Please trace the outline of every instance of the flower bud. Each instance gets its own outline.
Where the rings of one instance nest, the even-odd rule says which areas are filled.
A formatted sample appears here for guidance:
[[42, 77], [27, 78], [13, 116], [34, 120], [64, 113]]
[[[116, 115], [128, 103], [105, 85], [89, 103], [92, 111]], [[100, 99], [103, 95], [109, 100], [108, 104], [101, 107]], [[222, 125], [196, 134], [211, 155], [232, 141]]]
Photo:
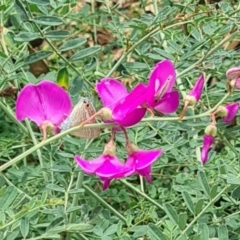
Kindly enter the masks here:
[[101, 117], [103, 120], [107, 120], [111, 121], [112, 119], [112, 110], [110, 108], [104, 107], [102, 109]]
[[113, 141], [109, 141], [105, 146], [103, 153], [103, 155], [107, 155], [114, 156], [116, 155], [116, 147]]
[[215, 125], [211, 124], [207, 126], [205, 130], [205, 134], [209, 136], [215, 137], [217, 134], [217, 127]]
[[198, 102], [201, 96], [203, 90], [204, 82], [204, 77], [205, 76], [201, 75], [196, 82], [193, 88], [189, 93], [188, 96], [190, 96], [194, 97], [196, 102]]

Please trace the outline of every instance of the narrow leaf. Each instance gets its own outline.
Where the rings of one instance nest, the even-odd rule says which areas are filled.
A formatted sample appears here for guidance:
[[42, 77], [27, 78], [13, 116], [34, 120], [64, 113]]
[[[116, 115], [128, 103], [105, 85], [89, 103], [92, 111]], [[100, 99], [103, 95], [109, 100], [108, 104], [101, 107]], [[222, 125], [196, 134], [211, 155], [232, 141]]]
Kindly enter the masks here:
[[220, 227], [219, 225], [218, 232], [218, 236], [219, 240], [228, 240], [229, 239], [228, 234], [228, 230], [226, 226], [227, 225], [221, 225]]
[[186, 225], [187, 219], [187, 214], [185, 211], [184, 213], [180, 213], [179, 216], [179, 220], [178, 225], [181, 230], [184, 230]]
[[86, 48], [75, 53], [70, 59], [70, 60], [74, 62], [75, 61], [77, 61], [81, 59], [92, 55], [100, 51], [101, 49], [101, 47], [99, 46], [95, 46], [87, 48]]
[[17, 191], [14, 186], [10, 186], [8, 187], [7, 187], [0, 199], [0, 209], [4, 210], [8, 208], [12, 203], [16, 197], [17, 195]]
[[20, 226], [20, 230], [23, 237], [24, 238], [26, 238], [29, 232], [29, 222], [28, 218], [25, 217], [21, 219]]
[[27, 57], [26, 58], [24, 62], [26, 64], [30, 64], [36, 62], [40, 60], [45, 59], [50, 56], [53, 52], [51, 51], [39, 51], [31, 54]]
[[190, 211], [190, 212], [194, 214], [194, 205], [192, 200], [191, 197], [188, 192], [184, 191], [182, 192], [184, 200], [186, 205]]
[[176, 212], [172, 206], [170, 205], [172, 204], [167, 203], [165, 205], [164, 203], [164, 208], [167, 214], [170, 219], [174, 224], [178, 225], [179, 219], [179, 218]]
[[78, 47], [84, 44], [85, 42], [86, 44], [87, 39], [85, 38], [74, 38], [76, 39], [72, 39], [67, 41], [61, 46], [60, 45], [59, 51], [67, 51]]
[[54, 184], [49, 184], [45, 187], [48, 189], [59, 192], [63, 192], [64, 194], [65, 190], [65, 189]]
[[27, 42], [40, 38], [40, 34], [39, 33], [25, 32], [21, 32], [15, 36], [14, 39], [16, 41], [23, 42]]
[[159, 229], [159, 228], [154, 225], [153, 223], [149, 223], [148, 226], [148, 236], [149, 236], [151, 240], [166, 240], [165, 236], [163, 234]]
[[47, 38], [58, 39], [63, 39], [69, 36], [70, 34], [70, 32], [66, 30], [52, 30], [54, 31], [49, 31], [45, 33], [45, 35]]
[[210, 197], [210, 188], [206, 177], [204, 173], [205, 172], [199, 171], [197, 175], [198, 175], [198, 177], [200, 184], [204, 191], [207, 196]]
[[40, 17], [35, 17], [33, 20], [35, 23], [48, 26], [57, 26], [62, 24], [63, 22], [64, 21], [60, 18], [53, 16], [38, 16]]

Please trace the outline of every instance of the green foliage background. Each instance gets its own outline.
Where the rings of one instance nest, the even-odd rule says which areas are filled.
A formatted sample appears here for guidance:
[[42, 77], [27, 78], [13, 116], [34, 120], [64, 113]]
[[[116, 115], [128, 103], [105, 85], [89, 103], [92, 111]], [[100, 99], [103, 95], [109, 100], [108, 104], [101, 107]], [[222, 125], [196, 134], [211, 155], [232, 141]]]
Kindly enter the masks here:
[[[0, 239], [8, 240], [17, 239], [99, 239], [106, 240], [115, 239], [128, 240], [132, 239], [175, 240], [239, 239], [240, 227], [240, 212], [239, 208], [240, 190], [239, 125], [228, 127], [219, 121], [218, 126], [217, 146], [210, 152], [210, 161], [203, 167], [199, 161], [203, 133], [210, 120], [208, 115], [220, 101], [225, 103], [239, 100], [239, 92], [235, 91], [226, 99], [226, 81], [225, 72], [230, 67], [239, 66], [239, 54], [237, 50], [227, 46], [233, 41], [239, 41], [240, 5], [237, 1], [221, 1], [211, 4], [194, 1], [141, 1], [137, 4], [123, 9], [111, 1], [101, 1], [93, 0], [89, 2], [70, 0], [0, 0], [0, 90], [10, 85], [20, 89], [28, 83], [36, 83], [43, 79], [69, 79], [70, 85], [69, 91], [75, 103], [80, 96], [90, 96], [99, 110], [101, 105], [94, 90], [94, 84], [103, 77], [110, 76], [130, 81], [130, 88], [140, 82], [147, 82], [149, 73], [156, 62], [166, 58], [174, 62], [178, 75], [176, 87], [183, 98], [201, 73], [205, 74], [206, 84], [201, 101], [194, 109], [189, 109], [186, 120], [179, 122], [177, 118], [182, 106], [175, 115], [151, 119], [146, 117], [140, 124], [128, 130], [130, 139], [143, 149], [163, 148], [164, 154], [153, 166], [153, 183], [149, 185], [137, 176], [113, 182], [108, 190], [102, 192], [99, 180], [93, 176], [84, 175], [76, 165], [73, 158], [76, 153], [90, 159], [101, 154], [104, 146], [109, 137], [109, 132], [106, 128], [98, 139], [89, 141], [72, 137], [64, 133], [50, 138], [45, 142], [41, 142], [41, 135], [36, 126], [28, 121], [17, 122], [14, 115], [15, 99], [0, 97]], [[126, 158], [123, 134], [117, 134], [117, 155], [122, 159]], [[113, 39], [103, 44], [99, 43], [98, 29], [105, 29]], [[154, 12], [145, 11], [148, 4], [153, 4]], [[37, 40], [44, 43], [36, 47], [32, 41]], [[33, 69], [40, 68], [40, 73], [31, 70], [31, 65]], [[118, 58], [115, 51], [123, 51]], [[223, 147], [219, 150], [220, 142]]]

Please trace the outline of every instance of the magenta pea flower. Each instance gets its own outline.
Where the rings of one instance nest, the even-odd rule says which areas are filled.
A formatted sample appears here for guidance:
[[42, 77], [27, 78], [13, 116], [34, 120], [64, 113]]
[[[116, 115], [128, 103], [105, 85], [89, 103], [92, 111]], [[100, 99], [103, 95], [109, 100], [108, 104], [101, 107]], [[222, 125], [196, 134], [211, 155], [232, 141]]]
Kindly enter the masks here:
[[179, 117], [181, 119], [183, 118], [186, 112], [188, 106], [193, 106], [200, 100], [202, 93], [204, 85], [204, 77], [205, 76], [201, 75], [196, 82], [194, 86], [190, 92], [189, 92], [187, 96], [184, 97], [184, 106], [182, 112]]
[[127, 147], [128, 157], [126, 161], [125, 165], [130, 167], [132, 172], [133, 171], [146, 178], [146, 179], [150, 184], [152, 180], [150, 174], [152, 169], [151, 165], [154, 163], [163, 152], [163, 150], [162, 149], [152, 150], [146, 150], [138, 149], [136, 145], [135, 145], [129, 141], [127, 143]]
[[235, 88], [239, 90], [240, 88], [240, 67], [234, 67], [229, 69], [228, 69], [226, 73], [227, 79], [228, 79], [230, 88], [229, 87], [230, 92], [232, 88]]
[[233, 103], [229, 104], [225, 106], [219, 106], [215, 112], [212, 114], [216, 114], [218, 116], [222, 117], [222, 121], [226, 123], [231, 123], [232, 121], [235, 117], [239, 109], [239, 103]]
[[207, 162], [208, 158], [208, 154], [211, 147], [214, 141], [214, 137], [215, 137], [217, 133], [217, 129], [215, 125], [214, 124], [210, 124], [210, 125], [206, 127], [205, 132], [203, 139], [203, 145], [201, 153], [201, 160], [204, 165]]
[[48, 80], [44, 80], [39, 83], [35, 85], [33, 84], [27, 84], [20, 92], [17, 98], [16, 103], [16, 117], [18, 121], [22, 121], [22, 120], [27, 118], [36, 123], [41, 129], [43, 133], [43, 140], [45, 140], [47, 136], [47, 128], [53, 129], [56, 134], [59, 126], [62, 122], [69, 114], [71, 110], [72, 105], [71, 100], [67, 92], [55, 83]]
[[128, 166], [120, 162], [120, 161], [116, 156], [116, 149], [114, 145], [113, 141], [110, 141], [105, 147], [103, 154], [97, 158], [89, 161], [84, 159], [79, 156], [75, 155], [75, 159], [80, 167], [85, 173], [90, 174], [94, 174], [100, 178], [103, 182], [103, 190], [107, 189], [109, 187], [111, 180], [123, 178], [130, 175], [135, 171]]
[[176, 79], [176, 74], [175, 69], [173, 63], [169, 60], [164, 60], [156, 64], [150, 75], [148, 84], [147, 89], [146, 101], [146, 105], [149, 109], [153, 109], [164, 114], [168, 114], [172, 113], [176, 111], [179, 105], [179, 99], [180, 97], [178, 91], [173, 91], [172, 89], [175, 83]]
[[103, 121], [108, 122], [114, 122], [124, 127], [127, 127], [135, 124], [141, 120], [145, 114], [146, 109], [139, 106], [144, 102], [145, 98], [146, 88], [144, 84], [139, 84], [131, 91], [131, 95], [129, 95], [126, 88], [120, 81], [110, 78], [103, 78], [100, 82], [96, 84], [96, 89], [100, 98], [101, 98], [104, 107], [101, 114]]

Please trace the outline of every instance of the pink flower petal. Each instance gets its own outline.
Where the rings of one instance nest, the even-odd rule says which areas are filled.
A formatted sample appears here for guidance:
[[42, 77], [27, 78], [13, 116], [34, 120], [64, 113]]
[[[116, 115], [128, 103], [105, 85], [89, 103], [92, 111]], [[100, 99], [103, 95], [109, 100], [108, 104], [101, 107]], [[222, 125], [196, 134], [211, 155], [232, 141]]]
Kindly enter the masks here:
[[58, 126], [69, 114], [71, 110], [71, 100], [68, 94], [59, 86], [53, 82], [47, 80], [43, 80], [43, 81], [36, 85], [30, 84], [26, 85], [19, 94], [18, 98], [16, 102], [16, 116], [18, 120], [22, 120], [28, 118], [33, 121], [39, 126], [42, 122], [47, 120], [51, 122], [53, 125]]
[[96, 170], [106, 161], [107, 161], [108, 158], [107, 157], [102, 155], [99, 157], [95, 159], [91, 160], [88, 160], [90, 161], [84, 159], [79, 156], [77, 156], [76, 154], [75, 159], [80, 167], [84, 172], [88, 174], [92, 174], [95, 173]]
[[128, 94], [126, 87], [119, 81], [111, 78], [102, 78], [100, 82], [96, 84], [96, 89], [101, 100], [104, 106], [109, 108], [112, 110], [115, 105], [116, 101], [117, 102]]
[[146, 109], [139, 109], [138, 107], [145, 102], [146, 96], [146, 89], [147, 89], [145, 85], [141, 83], [139, 83], [130, 93], [116, 103], [115, 108], [114, 106], [112, 117], [115, 122], [123, 126], [130, 126], [136, 123], [141, 120], [141, 119], [144, 115], [146, 111]]
[[130, 170], [129, 167], [125, 166], [124, 164], [120, 162], [116, 156], [112, 157], [113, 156], [108, 156], [108, 158], [100, 167], [96, 169], [96, 175], [102, 178], [111, 178], [109, 179], [115, 178], [115, 175], [119, 177], [120, 178], [124, 177], [124, 173], [128, 172]]
[[169, 60], [164, 60], [156, 64], [150, 75], [149, 79], [148, 88], [147, 103], [149, 107], [153, 107], [155, 99], [162, 90], [162, 94], [166, 93], [171, 91], [173, 86], [174, 86], [176, 79], [176, 74], [175, 69], [173, 63]]
[[111, 179], [107, 178], [100, 177], [100, 179], [101, 179], [103, 183], [102, 190], [105, 191], [109, 186], [111, 182]]
[[155, 161], [156, 161], [159, 156], [163, 153], [163, 150], [161, 149], [157, 150], [138, 150], [137, 152], [133, 153], [135, 160], [136, 161], [135, 166], [136, 170], [140, 170], [145, 168], [149, 166]]
[[120, 116], [118, 119], [114, 119], [115, 122], [124, 127], [127, 127], [132, 126], [138, 123], [144, 116], [146, 112], [146, 109], [144, 108], [138, 108], [136, 109], [121, 119]]
[[180, 97], [178, 91], [171, 91], [173, 92], [166, 93], [160, 101], [156, 103], [156, 105], [154, 107], [155, 110], [164, 114], [168, 114], [172, 113], [176, 111], [179, 105]]
[[201, 75], [196, 82], [193, 88], [189, 93], [188, 95], [195, 97], [196, 101], [198, 102], [201, 96], [203, 90], [204, 84], [204, 77], [205, 76]]
[[239, 103], [234, 103], [230, 104], [225, 106], [225, 107], [227, 110], [227, 116], [223, 118], [222, 117], [222, 121], [226, 123], [230, 123], [233, 120], [237, 113], [239, 109]]
[[152, 165], [148, 166], [140, 170], [137, 170], [138, 174], [146, 178], [146, 179], [150, 184], [152, 181], [152, 179], [150, 174], [151, 172], [151, 166]]
[[209, 135], [204, 134], [203, 141], [203, 145], [201, 153], [201, 159], [203, 164], [205, 164], [207, 162], [208, 158], [208, 153], [210, 148], [214, 141], [214, 137]]

